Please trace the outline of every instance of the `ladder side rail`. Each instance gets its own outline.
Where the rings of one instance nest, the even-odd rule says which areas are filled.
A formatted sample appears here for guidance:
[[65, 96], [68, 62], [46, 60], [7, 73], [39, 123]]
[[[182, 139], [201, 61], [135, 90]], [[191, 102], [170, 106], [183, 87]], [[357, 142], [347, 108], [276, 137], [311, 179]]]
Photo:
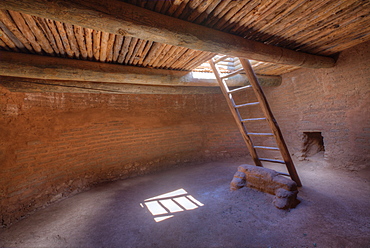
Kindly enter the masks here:
[[219, 74], [218, 69], [215, 64], [211, 59], [209, 63], [215, 75], [216, 79], [220, 86], [222, 92], [226, 99], [226, 101], [236, 122], [238, 128], [249, 151], [256, 166], [258, 166], [262, 167], [262, 165], [261, 161], [260, 161], [256, 151], [250, 138], [247, 134], [247, 130], [243, 124], [240, 120], [240, 118], [239, 114], [235, 109], [231, 100], [233, 100], [231, 95], [226, 91], [228, 91], [228, 87], [225, 82], [221, 79]]
[[252, 67], [249, 61], [240, 57], [239, 59], [246, 73], [248, 79], [254, 91], [262, 110], [271, 129], [276, 139], [279, 148], [283, 158], [286, 164], [286, 166], [292, 179], [296, 182], [298, 187], [302, 186], [301, 182], [290, 155], [288, 149], [284, 140], [280, 129], [273, 115], [265, 96]]

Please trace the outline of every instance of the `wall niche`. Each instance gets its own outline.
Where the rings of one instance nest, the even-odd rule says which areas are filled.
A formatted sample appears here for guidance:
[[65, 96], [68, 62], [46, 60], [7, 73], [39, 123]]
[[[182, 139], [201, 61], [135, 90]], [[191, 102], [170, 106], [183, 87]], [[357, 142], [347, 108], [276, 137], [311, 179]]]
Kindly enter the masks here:
[[321, 152], [325, 151], [324, 142], [324, 140], [321, 132], [303, 132], [303, 141], [302, 156], [303, 158], [310, 157], [320, 152]]

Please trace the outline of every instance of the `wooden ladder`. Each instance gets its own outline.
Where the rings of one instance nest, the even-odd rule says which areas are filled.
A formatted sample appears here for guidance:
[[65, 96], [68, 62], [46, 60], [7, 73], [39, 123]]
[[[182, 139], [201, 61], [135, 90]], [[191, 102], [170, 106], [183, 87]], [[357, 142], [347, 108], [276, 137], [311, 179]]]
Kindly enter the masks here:
[[[279, 127], [272, 113], [267, 101], [249, 60], [239, 58], [242, 68], [221, 77], [219, 70], [216, 65], [218, 63], [229, 58], [229, 56], [224, 56], [215, 60], [210, 60], [209, 63], [214, 73], [229, 107], [231, 111], [248, 149], [256, 166], [263, 166], [261, 161], [283, 164], [285, 164], [289, 174], [281, 172], [277, 172], [286, 176], [290, 176], [292, 180], [296, 182], [300, 188], [302, 185], [286, 145]], [[241, 73], [245, 72], [249, 81], [250, 85], [240, 87], [230, 90], [225, 80], [225, 79]], [[244, 91], [252, 89], [258, 102], [248, 102], [240, 104], [236, 104], [233, 95], [240, 92]], [[247, 122], [266, 121], [272, 132], [271, 133], [249, 132], [247, 130]], [[259, 105], [265, 117], [253, 118], [246, 118], [241, 115], [240, 109], [250, 107], [248, 106]], [[251, 136], [270, 136], [275, 138], [277, 147], [259, 146], [253, 144]], [[283, 160], [264, 158], [259, 157], [256, 150], [261, 150], [259, 149], [268, 150], [279, 151]]]

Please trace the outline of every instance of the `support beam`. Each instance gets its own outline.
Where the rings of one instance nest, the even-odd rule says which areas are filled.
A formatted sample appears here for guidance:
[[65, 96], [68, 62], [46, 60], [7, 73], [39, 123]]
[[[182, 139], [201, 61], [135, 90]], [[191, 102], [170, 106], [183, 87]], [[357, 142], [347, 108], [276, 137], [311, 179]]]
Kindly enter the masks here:
[[26, 54], [8, 52], [0, 51], [0, 75], [5, 76], [22, 77], [38, 79], [65, 80], [87, 81], [96, 82], [119, 83], [144, 84], [151, 85], [175, 85], [181, 83], [178, 79], [187, 74], [189, 72], [183, 71], [164, 70], [143, 68], [138, 67], [86, 61], [82, 61], [71, 59], [60, 58]]
[[261, 43], [249, 40], [243, 38], [164, 15], [116, 0], [28, 0], [0, 0], [0, 8], [13, 10], [37, 16], [85, 27], [120, 35], [136, 37], [142, 39], [163, 43], [176, 46], [180, 46], [192, 49], [205, 51], [267, 62], [313, 68], [317, 68], [334, 67], [335, 61], [333, 58], [308, 54]]
[[[43, 56], [0, 51], [0, 75], [4, 76], [28, 78], [54, 80], [80, 81], [87, 82], [120, 83], [142, 85], [180, 86], [195, 86], [218, 87], [217, 82], [213, 79], [202, 79], [194, 78], [192, 73], [185, 71], [179, 71], [156, 69], [152, 69], [97, 62], [83, 61], [78, 60]], [[258, 78], [263, 82], [265, 86], [277, 86], [281, 84], [281, 77], [277, 76], [262, 76]], [[248, 82], [246, 76], [230, 78], [230, 86], [239, 86], [246, 85]]]
[[183, 86], [179, 86], [175, 87], [171, 86], [157, 86], [145, 85], [104, 83], [94, 82], [66, 81], [54, 80], [32, 79], [26, 78], [4, 77], [0, 76], [0, 86], [5, 88], [12, 92], [39, 93], [47, 92], [66, 93], [86, 93], [109, 94], [221, 94], [220, 88], [214, 87], [205, 87]]

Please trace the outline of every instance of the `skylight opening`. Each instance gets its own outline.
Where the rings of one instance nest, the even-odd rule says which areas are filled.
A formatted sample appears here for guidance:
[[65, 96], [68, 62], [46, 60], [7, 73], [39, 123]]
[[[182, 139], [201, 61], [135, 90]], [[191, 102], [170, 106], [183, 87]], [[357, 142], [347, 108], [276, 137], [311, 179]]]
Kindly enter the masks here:
[[[240, 63], [238, 58], [234, 57], [229, 57], [224, 60], [218, 63], [217, 66], [221, 74], [226, 74], [230, 73], [235, 70], [241, 68]], [[192, 74], [193, 78], [202, 79], [216, 79], [214, 74], [210, 65], [208, 61], [203, 63], [199, 66], [192, 70]], [[215, 56], [211, 59], [216, 60], [226, 55], [219, 54]]]

